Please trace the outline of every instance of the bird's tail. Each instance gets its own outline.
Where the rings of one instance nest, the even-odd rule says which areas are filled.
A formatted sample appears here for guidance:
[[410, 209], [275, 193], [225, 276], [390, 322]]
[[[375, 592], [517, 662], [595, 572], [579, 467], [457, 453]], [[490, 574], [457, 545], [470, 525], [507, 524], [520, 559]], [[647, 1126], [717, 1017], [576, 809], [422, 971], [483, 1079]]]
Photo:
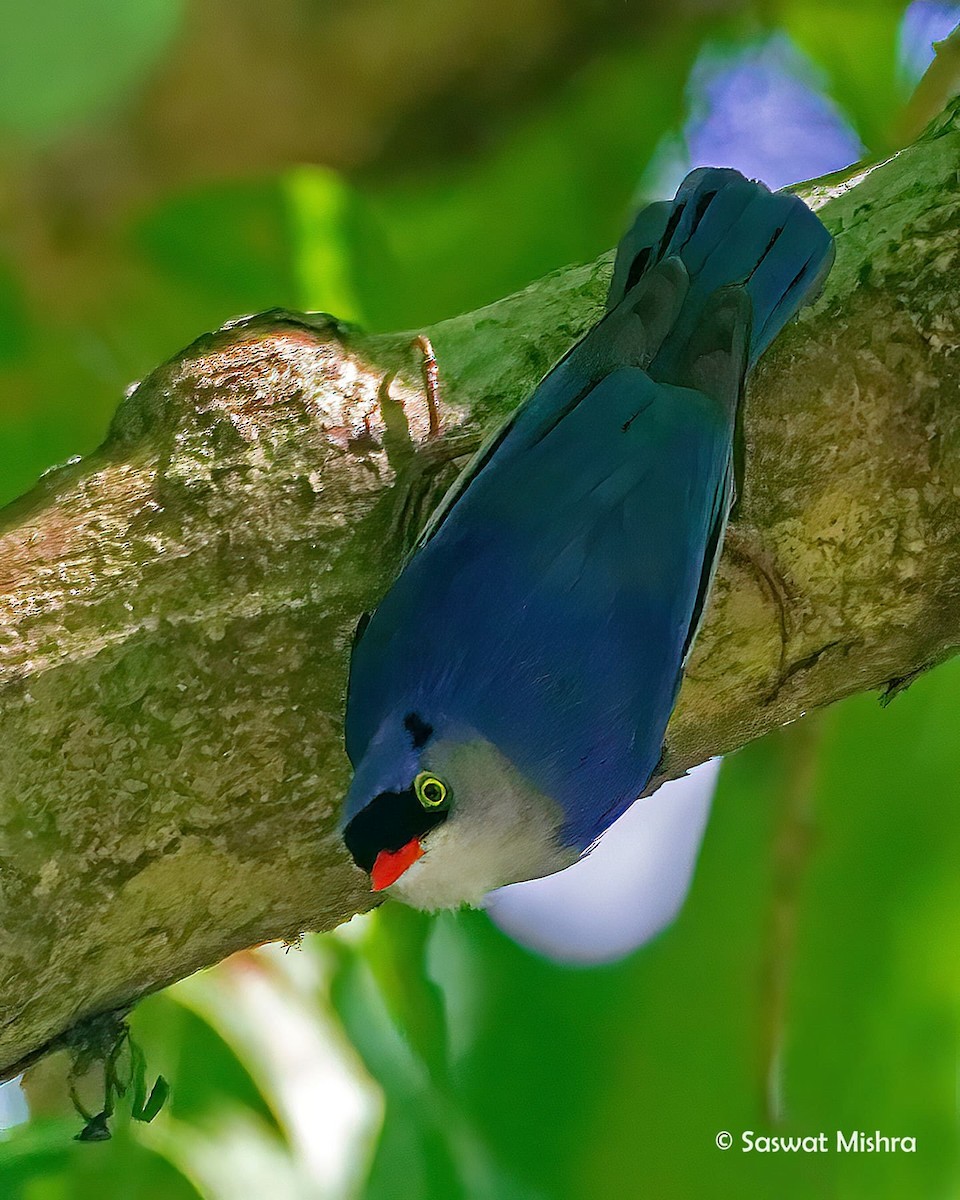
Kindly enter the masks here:
[[678, 380], [684, 373], [684, 358], [692, 338], [725, 290], [745, 291], [750, 301], [750, 333], [746, 356], [748, 371], [800, 306], [816, 297], [833, 262], [833, 240], [818, 218], [796, 196], [772, 193], [763, 184], [748, 180], [733, 169], [701, 168], [689, 173], [672, 201], [654, 204], [642, 210], [619, 246], [606, 307], [612, 310], [651, 267], [675, 255], [682, 261], [691, 282], [677, 316], [648, 369], [652, 377], [665, 381]]

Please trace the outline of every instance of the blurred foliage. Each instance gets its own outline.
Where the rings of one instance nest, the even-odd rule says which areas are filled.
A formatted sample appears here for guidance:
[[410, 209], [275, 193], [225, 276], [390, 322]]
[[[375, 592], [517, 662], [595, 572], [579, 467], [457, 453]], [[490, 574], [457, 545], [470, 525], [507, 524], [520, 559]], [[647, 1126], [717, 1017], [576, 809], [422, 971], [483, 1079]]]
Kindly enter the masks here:
[[[378, 330], [419, 326], [493, 300], [568, 262], [588, 260], [613, 244], [638, 194], [645, 167], [664, 136], [680, 128], [692, 100], [684, 91], [698, 49], [711, 39], [731, 54], [771, 29], [786, 28], [823, 68], [870, 150], [885, 149], [887, 117], [903, 96], [892, 50], [902, 3], [855, 0], [825, 4], [780, 0], [743, 6], [734, 17], [678, 21], [642, 44], [628, 44], [593, 61], [544, 103], [522, 112], [498, 143], [473, 156], [390, 175], [338, 176], [323, 166], [296, 165], [256, 180], [225, 179], [170, 192], [146, 206], [99, 213], [95, 197], [72, 194], [70, 180], [46, 176], [42, 160], [25, 186], [16, 173], [25, 159], [10, 150], [7, 171], [13, 178], [0, 217], [0, 503], [19, 495], [48, 465], [89, 450], [102, 438], [121, 391], [200, 333], [234, 316], [275, 306], [330, 310]], [[154, 25], [161, 45], [157, 0], [151, 2], [122, 37], [124, 5], [115, 6], [110, 24], [101, 24], [100, 54], [77, 59], [89, 76], [76, 101], [76, 120], [89, 116], [87, 96], [110, 82], [100, 60], [108, 45], [119, 70], [137, 55]], [[14, 77], [31, 79], [16, 94], [46, 96], [48, 86], [29, 36], [4, 41], [3, 55], [20, 56]], [[40, 37], [30, 10], [18, 8], [16, 20]], [[70, 43], [71, 23], [62, 21], [57, 35]]]
[[29, 141], [45, 141], [105, 109], [134, 86], [168, 46], [180, 22], [180, 0], [86, 0], [82, 6], [71, 0], [47, 0], [40, 6], [5, 1], [1, 6], [3, 35], [0, 41], [0, 129]]
[[[960, 975], [957, 955], [960, 749], [952, 728], [960, 700], [960, 662], [923, 677], [887, 709], [862, 696], [746, 749], [726, 763], [692, 894], [675, 927], [621, 965], [581, 972], [548, 964], [511, 945], [479, 912], [429, 918], [393, 905], [291, 955], [252, 954], [140, 1004], [132, 1021], [151, 1079], [160, 1071], [174, 1086], [168, 1107], [147, 1127], [117, 1117], [111, 1142], [76, 1144], [77, 1121], [32, 1095], [34, 1117], [0, 1142], [0, 1192], [5, 1200], [160, 1200], [322, 1196], [490, 1198], [649, 1196], [896, 1198], [960, 1193], [956, 1085]], [[904, 93], [894, 58], [902, 2], [774, 0], [695, 24], [679, 19], [655, 39], [605, 53], [547, 100], [517, 114], [513, 128], [481, 154], [392, 175], [339, 175], [320, 163], [184, 188], [91, 221], [88, 210], [9, 189], [0, 239], [0, 496], [9, 500], [50, 465], [99, 441], [123, 388], [198, 334], [237, 314], [275, 306], [322, 308], [378, 329], [417, 326], [491, 300], [553, 268], [612, 246], [657, 147], [682, 137], [691, 68], [706, 41], [730, 54], [771, 30], [784, 30], [822, 73], [827, 89], [872, 154], [884, 152]], [[169, 2], [98, 4], [95, 10], [59, 3], [41, 10], [6, 5], [0, 59], [0, 125], [11, 134], [5, 164], [129, 98], [176, 31], [180, 8]], [[751, 1156], [715, 1148], [718, 1130], [809, 1133], [840, 1128], [916, 1135], [917, 1154]]]

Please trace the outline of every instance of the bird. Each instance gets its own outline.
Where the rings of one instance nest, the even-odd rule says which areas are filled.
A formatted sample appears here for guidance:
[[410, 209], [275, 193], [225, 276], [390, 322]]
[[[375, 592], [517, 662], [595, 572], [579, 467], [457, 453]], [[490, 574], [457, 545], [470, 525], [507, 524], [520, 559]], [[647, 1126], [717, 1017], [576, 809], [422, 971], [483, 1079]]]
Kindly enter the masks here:
[[754, 364], [799, 308], [817, 296], [834, 260], [834, 239], [798, 196], [773, 192], [731, 168], [700, 168], [687, 175], [673, 199], [642, 208], [618, 246], [604, 313], [476, 455], [431, 516], [385, 597], [357, 626], [346, 689], [345, 746], [354, 771], [343, 806], [340, 834], [355, 864], [369, 875], [371, 889], [427, 911], [477, 905], [496, 887], [554, 873], [578, 860], [643, 792], [655, 772], [690, 650], [703, 619], [732, 505], [743, 482], [743, 384]]

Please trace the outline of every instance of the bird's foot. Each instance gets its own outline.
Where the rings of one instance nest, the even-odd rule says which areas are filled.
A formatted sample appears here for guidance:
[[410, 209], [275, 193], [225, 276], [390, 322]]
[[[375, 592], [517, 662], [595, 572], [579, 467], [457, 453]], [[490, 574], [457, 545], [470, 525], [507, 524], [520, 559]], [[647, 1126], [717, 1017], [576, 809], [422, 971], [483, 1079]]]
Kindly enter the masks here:
[[[441, 436], [439, 397], [439, 376], [437, 360], [431, 341], [425, 334], [420, 334], [411, 340], [408, 348], [419, 350], [421, 357], [420, 367], [426, 404], [428, 426], [426, 443], [437, 442]], [[391, 391], [399, 371], [389, 371], [383, 376], [378, 389], [378, 404], [388, 432], [398, 433], [407, 444], [412, 444], [407, 413], [402, 397], [395, 397]]]
[[419, 334], [411, 341], [411, 346], [420, 350], [422, 356], [421, 367], [428, 412], [428, 437], [432, 440], [440, 437], [439, 386], [439, 376], [437, 360], [431, 341], [425, 334]]

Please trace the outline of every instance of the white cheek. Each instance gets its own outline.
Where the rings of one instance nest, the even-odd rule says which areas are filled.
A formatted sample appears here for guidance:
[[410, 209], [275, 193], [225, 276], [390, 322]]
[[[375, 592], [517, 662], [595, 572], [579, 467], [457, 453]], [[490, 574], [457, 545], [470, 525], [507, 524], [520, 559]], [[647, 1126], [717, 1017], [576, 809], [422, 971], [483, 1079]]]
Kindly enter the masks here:
[[486, 803], [453, 811], [448, 821], [424, 838], [424, 856], [411, 866], [389, 891], [414, 907], [430, 910], [467, 906], [478, 907], [487, 893], [505, 883], [536, 878], [563, 869], [576, 859], [576, 852], [561, 848], [558, 842], [559, 822], [555, 807], [532, 801], [529, 795], [518, 795], [515, 789], [484, 790]]
[[488, 882], [490, 875], [487, 864], [465, 857], [465, 849], [451, 833], [451, 827], [445, 825], [431, 834], [424, 842], [424, 855], [406, 871], [389, 890], [409, 905], [429, 911], [466, 906], [479, 907], [484, 895], [494, 886]]

